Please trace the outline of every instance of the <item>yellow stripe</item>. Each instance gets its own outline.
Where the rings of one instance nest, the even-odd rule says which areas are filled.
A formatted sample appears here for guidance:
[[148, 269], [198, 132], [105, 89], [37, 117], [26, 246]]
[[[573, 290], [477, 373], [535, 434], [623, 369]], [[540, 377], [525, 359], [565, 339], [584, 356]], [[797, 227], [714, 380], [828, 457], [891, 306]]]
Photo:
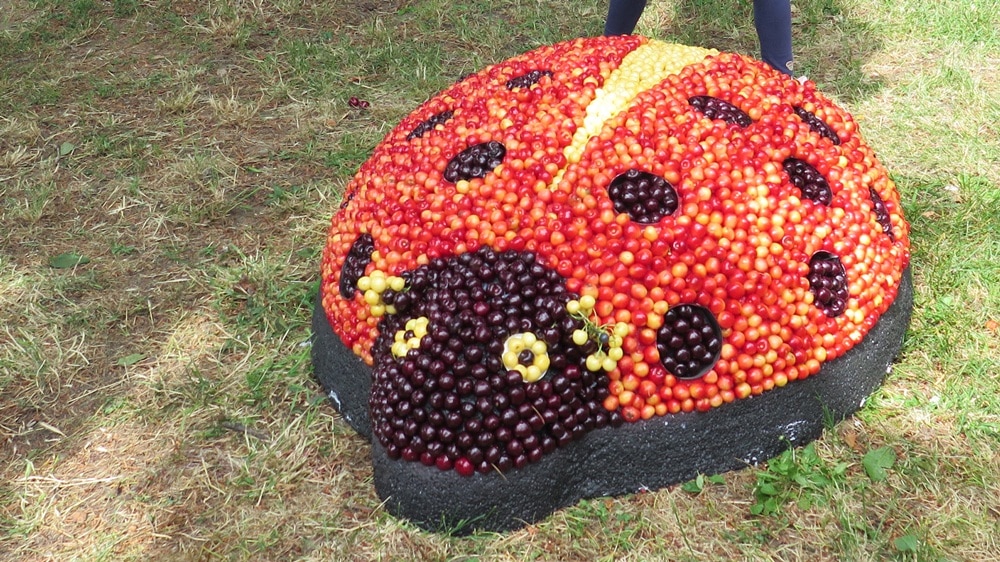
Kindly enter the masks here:
[[719, 54], [717, 50], [662, 42], [657, 40], [650, 40], [625, 56], [618, 68], [611, 72], [603, 87], [595, 91], [595, 99], [588, 105], [582, 126], [575, 131], [572, 142], [564, 151], [567, 164], [552, 181], [549, 188], [554, 189], [560, 182], [566, 169], [571, 165], [578, 163], [589, 140], [599, 134], [606, 122], [630, 107], [636, 96], [658, 84], [671, 75], [677, 73], [685, 67], [698, 62], [709, 56]]

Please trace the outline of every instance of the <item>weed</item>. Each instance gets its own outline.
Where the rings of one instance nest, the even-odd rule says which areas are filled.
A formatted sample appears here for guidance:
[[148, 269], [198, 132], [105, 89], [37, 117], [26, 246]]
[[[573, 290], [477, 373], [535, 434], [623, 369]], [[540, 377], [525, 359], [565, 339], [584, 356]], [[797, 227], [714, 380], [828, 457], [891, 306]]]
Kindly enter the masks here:
[[707, 476], [703, 474], [698, 474], [696, 478], [682, 484], [681, 489], [686, 492], [694, 494], [699, 494], [704, 490], [707, 484], [723, 484], [725, 481], [724, 476], [720, 475], [713, 475]]
[[790, 448], [767, 462], [766, 469], [756, 472], [756, 482], [753, 492], [755, 501], [750, 508], [750, 513], [759, 516], [774, 516], [780, 514], [784, 505], [792, 501], [796, 502], [799, 509], [808, 509], [814, 505], [824, 505], [842, 482], [848, 465], [845, 461], [831, 466], [817, 455], [814, 442], [800, 449]]

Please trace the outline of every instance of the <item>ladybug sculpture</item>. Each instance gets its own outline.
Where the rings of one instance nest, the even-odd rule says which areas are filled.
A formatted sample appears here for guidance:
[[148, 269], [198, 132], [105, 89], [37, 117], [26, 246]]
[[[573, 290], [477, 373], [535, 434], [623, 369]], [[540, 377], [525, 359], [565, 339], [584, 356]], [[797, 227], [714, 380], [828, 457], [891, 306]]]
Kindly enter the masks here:
[[629, 492], [752, 464], [821, 434], [824, 415], [847, 416], [879, 385], [900, 346], [911, 308], [908, 230], [894, 183], [859, 133], [856, 120], [815, 89], [744, 56], [630, 36], [579, 39], [537, 49], [470, 75], [422, 105], [387, 136], [349, 184], [331, 225], [322, 259], [322, 285], [314, 322], [314, 362], [317, 376], [348, 423], [372, 440], [376, 487], [392, 511], [431, 529], [465, 520], [470, 528], [506, 529], [531, 521], [582, 497]]

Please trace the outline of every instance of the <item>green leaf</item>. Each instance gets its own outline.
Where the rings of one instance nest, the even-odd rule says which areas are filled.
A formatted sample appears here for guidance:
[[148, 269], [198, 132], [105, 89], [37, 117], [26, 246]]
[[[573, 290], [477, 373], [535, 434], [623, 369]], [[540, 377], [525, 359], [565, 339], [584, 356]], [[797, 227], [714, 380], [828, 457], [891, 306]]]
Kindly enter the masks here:
[[805, 488], [822, 488], [831, 484], [833, 482], [827, 477], [820, 473], [808, 473], [806, 474], [799, 474], [794, 477], [794, 481], [802, 487]]
[[699, 493], [703, 490], [704, 486], [704, 475], [700, 474], [694, 479], [684, 483], [681, 487], [682, 490], [686, 492], [695, 494]]
[[59, 156], [66, 156], [70, 154], [76, 147], [76, 145], [67, 141], [62, 143], [59, 147]]
[[757, 490], [760, 494], [768, 496], [774, 496], [779, 494], [778, 489], [773, 484], [769, 483], [763, 483], [758, 486]]
[[916, 552], [919, 546], [919, 542], [918, 537], [914, 534], [910, 533], [899, 537], [893, 541], [893, 545], [898, 552]]
[[884, 481], [888, 475], [886, 470], [892, 467], [896, 460], [896, 452], [890, 447], [887, 446], [872, 450], [865, 454], [862, 463], [869, 478], [874, 482]]
[[78, 265], [89, 263], [90, 259], [86, 257], [70, 252], [51, 257], [48, 262], [49, 266], [54, 268], [63, 269], [76, 267]]
[[769, 497], [764, 503], [763, 509], [765, 514], [774, 514], [778, 512], [779, 506], [778, 500], [773, 497]]
[[116, 363], [120, 366], [129, 366], [137, 363], [147, 357], [143, 354], [139, 353], [135, 353], [120, 358]]

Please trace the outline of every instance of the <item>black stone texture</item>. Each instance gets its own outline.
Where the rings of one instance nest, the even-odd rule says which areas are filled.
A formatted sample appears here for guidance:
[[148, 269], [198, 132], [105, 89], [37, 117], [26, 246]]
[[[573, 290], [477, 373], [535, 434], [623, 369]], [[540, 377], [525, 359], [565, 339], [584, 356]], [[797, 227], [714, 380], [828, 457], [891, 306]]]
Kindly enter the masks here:
[[[738, 400], [707, 412], [671, 415], [595, 430], [522, 469], [508, 472], [467, 477], [414, 462], [389, 459], [376, 439], [372, 444], [375, 489], [390, 513], [431, 531], [464, 534], [477, 530], [502, 531], [519, 528], [585, 498], [618, 495], [662, 488], [690, 480], [700, 474], [716, 474], [765, 462], [791, 446], [802, 446], [820, 436], [826, 423], [841, 421], [862, 407], [866, 398], [882, 383], [902, 345], [912, 312], [913, 292], [911, 271], [906, 269], [896, 299], [863, 341], [843, 356], [825, 363], [818, 374], [748, 399]], [[313, 359], [315, 375], [342, 416], [355, 430], [372, 442], [367, 397], [371, 386], [370, 369], [347, 348], [333, 332], [318, 302], [313, 319]]]

